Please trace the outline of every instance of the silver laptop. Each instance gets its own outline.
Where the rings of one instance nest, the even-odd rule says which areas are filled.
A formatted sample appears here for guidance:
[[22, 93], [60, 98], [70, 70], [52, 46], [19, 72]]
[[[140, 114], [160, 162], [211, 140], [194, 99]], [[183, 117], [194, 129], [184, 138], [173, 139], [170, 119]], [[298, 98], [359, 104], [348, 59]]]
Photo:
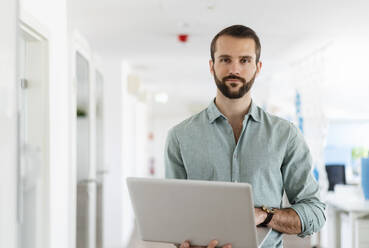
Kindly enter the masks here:
[[255, 248], [260, 247], [271, 229], [267, 228], [255, 228], [254, 209], [251, 185], [246, 183], [217, 182], [211, 181], [165, 179], [137, 178], [127, 178], [127, 184], [138, 227], [139, 235], [142, 240], [178, 244], [188, 239], [192, 245], [206, 245], [213, 239], [217, 239], [220, 246], [231, 243], [233, 248]]

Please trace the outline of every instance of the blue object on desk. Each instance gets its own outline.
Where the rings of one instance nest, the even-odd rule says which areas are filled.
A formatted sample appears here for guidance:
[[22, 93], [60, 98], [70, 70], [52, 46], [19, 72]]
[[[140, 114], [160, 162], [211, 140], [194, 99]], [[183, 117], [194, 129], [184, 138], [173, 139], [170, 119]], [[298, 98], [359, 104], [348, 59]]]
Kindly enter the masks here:
[[327, 174], [329, 185], [328, 191], [334, 191], [334, 186], [337, 184], [346, 184], [345, 165], [343, 164], [326, 164], [326, 166], [325, 166]]
[[365, 199], [368, 200], [369, 200], [369, 158], [362, 158], [361, 164], [362, 164], [361, 176], [362, 186], [364, 194]]

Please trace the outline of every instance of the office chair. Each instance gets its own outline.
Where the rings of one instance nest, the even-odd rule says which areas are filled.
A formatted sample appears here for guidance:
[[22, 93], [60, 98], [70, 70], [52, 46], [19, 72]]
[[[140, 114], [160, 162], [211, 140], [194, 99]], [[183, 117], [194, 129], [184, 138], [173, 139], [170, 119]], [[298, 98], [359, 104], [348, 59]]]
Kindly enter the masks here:
[[343, 164], [326, 164], [325, 169], [326, 167], [327, 177], [328, 175], [329, 186], [328, 191], [334, 191], [334, 186], [337, 184], [346, 184], [345, 167], [345, 165]]

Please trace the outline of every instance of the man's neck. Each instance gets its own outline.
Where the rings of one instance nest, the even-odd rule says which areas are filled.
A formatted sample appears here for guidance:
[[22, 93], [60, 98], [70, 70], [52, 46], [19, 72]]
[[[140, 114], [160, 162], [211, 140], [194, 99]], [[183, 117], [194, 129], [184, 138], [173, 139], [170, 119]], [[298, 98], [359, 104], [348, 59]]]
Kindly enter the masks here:
[[251, 105], [251, 100], [250, 91], [241, 98], [236, 99], [232, 99], [225, 97], [218, 89], [217, 95], [215, 101], [215, 103], [220, 112], [229, 120], [243, 120], [244, 116], [248, 113]]

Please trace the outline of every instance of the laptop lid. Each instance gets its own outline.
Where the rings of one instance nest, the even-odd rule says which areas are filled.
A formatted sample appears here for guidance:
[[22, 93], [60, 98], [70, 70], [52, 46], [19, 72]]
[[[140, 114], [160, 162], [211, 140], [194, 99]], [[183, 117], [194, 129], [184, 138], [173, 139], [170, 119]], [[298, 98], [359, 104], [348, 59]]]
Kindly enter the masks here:
[[254, 217], [254, 207], [253, 203], [251, 185], [246, 183], [240, 183], [205, 181], [191, 180], [163, 179], [141, 178], [127, 178], [127, 184], [136, 218], [139, 234], [142, 240], [170, 243], [181, 243], [185, 240], [190, 240], [191, 245], [206, 245], [213, 239], [217, 239], [220, 245], [231, 243], [233, 248], [255, 248], [261, 245], [264, 238], [268, 233], [269, 229], [258, 232], [259, 242], [258, 241]]

